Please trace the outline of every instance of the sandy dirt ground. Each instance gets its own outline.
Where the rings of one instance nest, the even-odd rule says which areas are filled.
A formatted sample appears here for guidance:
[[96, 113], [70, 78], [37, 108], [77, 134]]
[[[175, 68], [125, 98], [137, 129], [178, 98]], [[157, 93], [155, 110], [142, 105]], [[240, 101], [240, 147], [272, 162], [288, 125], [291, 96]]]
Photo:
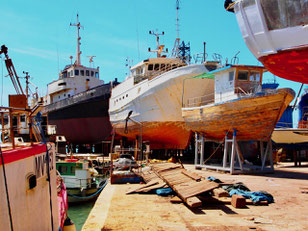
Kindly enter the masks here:
[[205, 204], [201, 207], [197, 209], [190, 209], [184, 203], [176, 204], [172, 204], [169, 197], [163, 197], [153, 194], [137, 194], [125, 195], [126, 191], [139, 187], [139, 184], [112, 185], [108, 184], [99, 197], [95, 206], [91, 212], [82, 230], [84, 231], [105, 230], [123, 230], [127, 231], [132, 230], [136, 231], [143, 230], [167, 230], [174, 231], [179, 230], [183, 231], [222, 230], [236, 230], [240, 231], [249, 230], [288, 230], [292, 231], [303, 230], [308, 230], [308, 193], [304, 193], [308, 191], [308, 163], [302, 163], [302, 167], [293, 167], [292, 164], [280, 164], [275, 167], [275, 174], [257, 175], [232, 175], [215, 171], [195, 170], [193, 165], [184, 165], [187, 169], [192, 170], [205, 177], [212, 176], [217, 178], [223, 181], [242, 182], [252, 191], [258, 191], [263, 190], [268, 192], [274, 196], [275, 203], [263, 206], [247, 205], [247, 208], [237, 209], [228, 204]]

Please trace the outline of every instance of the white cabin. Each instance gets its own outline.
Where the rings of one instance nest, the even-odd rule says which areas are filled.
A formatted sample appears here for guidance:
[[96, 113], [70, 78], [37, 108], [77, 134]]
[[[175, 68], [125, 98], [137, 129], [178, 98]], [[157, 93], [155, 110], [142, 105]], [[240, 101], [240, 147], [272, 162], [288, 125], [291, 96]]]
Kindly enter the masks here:
[[70, 97], [79, 93], [83, 92], [100, 85], [104, 84], [104, 81], [99, 79], [99, 67], [95, 68], [86, 67], [81, 65], [77, 65], [69, 65], [65, 67], [63, 71], [61, 71], [59, 75], [59, 79], [48, 84], [47, 88], [48, 94], [47, 100], [47, 104], [51, 104]]
[[[77, 14], [77, 23], [69, 25], [77, 27], [77, 40], [76, 59], [74, 64], [68, 65], [60, 72], [58, 80], [52, 82], [47, 85], [47, 99], [45, 103], [48, 105], [62, 100], [73, 96], [77, 94], [98, 86], [104, 84], [104, 81], [99, 79], [99, 67], [95, 68], [82, 66], [80, 56], [81, 55], [80, 46], [81, 37], [79, 35], [79, 31], [81, 27]], [[90, 64], [93, 62], [93, 56], [88, 56]]]
[[[144, 60], [139, 63], [131, 68], [130, 69], [130, 74], [125, 81], [120, 84], [113, 89], [110, 103], [110, 107], [115, 108], [120, 108], [125, 105], [140, 94], [140, 91], [146, 88], [136, 88], [139, 84], [145, 80], [151, 80], [154, 78], [172, 70], [181, 67], [188, 65], [179, 59], [173, 58], [159, 57], [157, 58], [152, 58]], [[134, 87], [135, 91], [132, 90]]]
[[231, 65], [210, 73], [215, 75], [215, 97], [214, 102], [217, 103], [222, 103], [222, 102], [239, 98], [245, 95], [257, 93], [259, 91], [261, 91], [262, 79], [263, 71], [266, 69], [263, 67], [253, 66], [235, 65]]

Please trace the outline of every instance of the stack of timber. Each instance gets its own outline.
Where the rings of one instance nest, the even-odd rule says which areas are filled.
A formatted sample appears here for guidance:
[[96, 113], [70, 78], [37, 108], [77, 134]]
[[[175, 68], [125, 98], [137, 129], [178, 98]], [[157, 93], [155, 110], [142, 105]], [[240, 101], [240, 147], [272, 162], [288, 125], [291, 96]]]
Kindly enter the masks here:
[[268, 201], [253, 202], [251, 199], [246, 199], [242, 196], [234, 195], [230, 198], [229, 192], [222, 188], [223, 185], [235, 185], [234, 182], [223, 182], [219, 181], [220, 183], [208, 180], [191, 171], [185, 169], [182, 165], [170, 163], [162, 163], [158, 164], [152, 164], [151, 166], [141, 170], [140, 169], [133, 171], [138, 175], [143, 178], [145, 184], [133, 190], [126, 192], [126, 194], [137, 193], [147, 193], [155, 189], [170, 187], [177, 195], [172, 198], [169, 202], [176, 203], [186, 203], [189, 207], [194, 208], [202, 206], [204, 204], [230, 204], [236, 208], [244, 208], [248, 205], [267, 205]]
[[167, 185], [173, 189], [181, 200], [186, 203], [191, 208], [198, 207], [202, 205], [202, 201], [197, 197], [201, 194], [212, 190], [219, 187], [220, 185], [219, 183], [211, 182], [192, 172], [185, 169], [180, 165], [171, 163], [165, 163], [161, 164], [156, 164], [151, 166], [151, 169], [137, 173], [145, 180], [146, 184], [139, 188], [126, 193], [128, 194], [136, 192], [147, 192], [151, 190], [161, 188]]

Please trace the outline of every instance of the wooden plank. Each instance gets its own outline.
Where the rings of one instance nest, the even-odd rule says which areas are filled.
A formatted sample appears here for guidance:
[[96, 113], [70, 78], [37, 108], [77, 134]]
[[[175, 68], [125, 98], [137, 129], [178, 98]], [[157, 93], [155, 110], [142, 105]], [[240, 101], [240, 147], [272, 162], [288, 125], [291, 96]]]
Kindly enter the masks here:
[[152, 181], [142, 186], [137, 188], [138, 189], [131, 190], [126, 192], [126, 194], [130, 194], [138, 191], [139, 190], [149, 187], [155, 185], [159, 183], [157, 180], [152, 180]]
[[144, 192], [149, 192], [149, 191], [165, 187], [166, 185], [166, 183], [164, 182], [160, 182], [160, 183], [149, 187], [138, 190], [136, 192], [140, 193], [142, 192], [146, 193]]
[[185, 169], [184, 170], [183, 168], [182, 173], [187, 176], [196, 181], [199, 181], [203, 178], [197, 174], [192, 172]]
[[195, 182], [184, 185], [178, 185], [174, 186], [177, 191], [181, 194], [182, 198], [186, 199], [186, 198], [195, 196], [202, 193], [212, 190], [215, 188], [219, 187], [219, 184], [214, 182], [202, 181], [198, 182]]

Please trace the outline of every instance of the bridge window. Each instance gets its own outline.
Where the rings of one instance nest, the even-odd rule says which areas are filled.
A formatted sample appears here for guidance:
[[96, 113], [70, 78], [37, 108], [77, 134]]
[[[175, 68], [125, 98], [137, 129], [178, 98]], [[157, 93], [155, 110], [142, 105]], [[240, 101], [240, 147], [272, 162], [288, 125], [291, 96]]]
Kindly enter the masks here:
[[89, 70], [86, 70], [86, 76], [90, 76]]
[[80, 72], [81, 76], [84, 76], [84, 70], [81, 70]]
[[157, 71], [159, 70], [159, 66], [161, 66], [159, 64], [155, 64], [154, 66], [154, 70]]
[[229, 81], [233, 81], [234, 79], [234, 71], [230, 72], [229, 73]]
[[238, 74], [238, 80], [245, 81], [249, 80], [248, 79], [248, 71], [239, 71]]
[[25, 122], [26, 120], [26, 119], [25, 115], [21, 115], [20, 118], [20, 122]]
[[252, 71], [250, 73], [249, 80], [252, 81], [260, 81], [260, 72]]
[[79, 76], [79, 70], [75, 70], [75, 76]]
[[91, 71], [91, 75], [93, 78], [94, 74], [94, 71]]
[[152, 71], [153, 69], [153, 64], [149, 64], [148, 67], [148, 71]]

